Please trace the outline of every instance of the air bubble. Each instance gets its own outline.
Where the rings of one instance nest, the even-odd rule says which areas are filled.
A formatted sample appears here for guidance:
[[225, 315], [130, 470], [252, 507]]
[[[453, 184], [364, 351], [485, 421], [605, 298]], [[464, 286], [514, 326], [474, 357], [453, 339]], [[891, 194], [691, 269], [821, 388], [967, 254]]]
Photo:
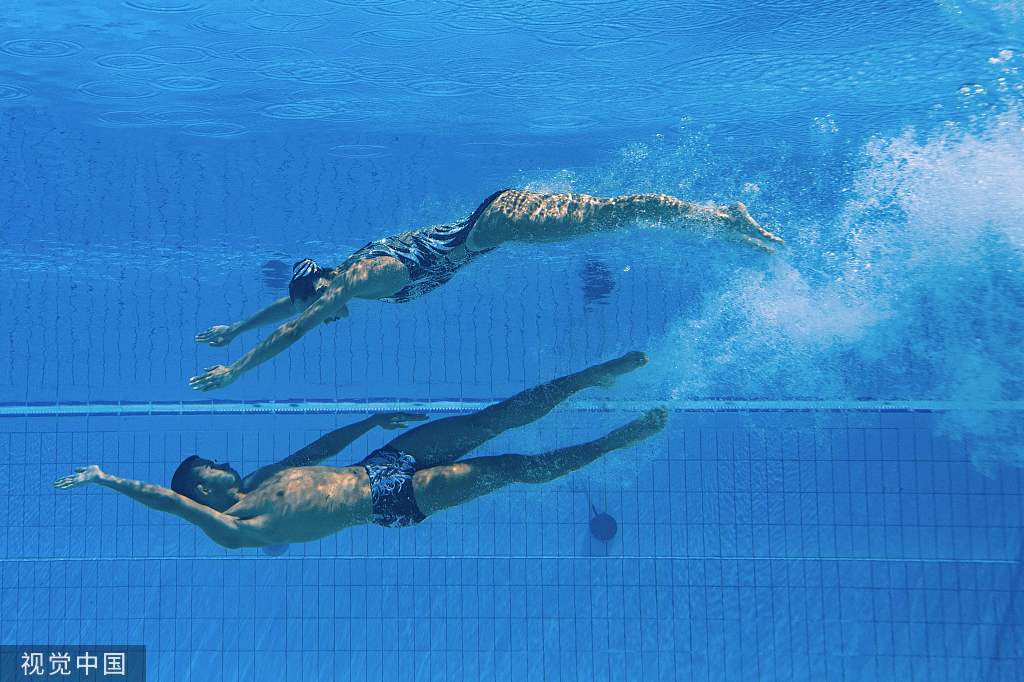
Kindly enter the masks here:
[[1004, 49], [999, 51], [995, 57], [991, 57], [987, 60], [989, 64], [1003, 64], [1011, 60], [1014, 56], [1013, 50], [1008, 49]]
[[813, 120], [814, 126], [819, 132], [826, 133], [834, 133], [838, 132], [838, 127], [831, 113], [821, 117], [814, 117]]

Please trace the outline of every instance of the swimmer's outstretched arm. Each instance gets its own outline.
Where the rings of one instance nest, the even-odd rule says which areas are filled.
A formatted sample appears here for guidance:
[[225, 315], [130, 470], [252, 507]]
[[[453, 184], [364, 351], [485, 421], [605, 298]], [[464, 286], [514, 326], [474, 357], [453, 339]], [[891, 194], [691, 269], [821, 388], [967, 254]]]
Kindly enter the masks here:
[[408, 270], [397, 259], [386, 256], [358, 261], [350, 265], [346, 271], [334, 277], [327, 291], [301, 313], [297, 318], [282, 325], [250, 351], [230, 366], [218, 365], [207, 369], [203, 374], [192, 377], [189, 383], [194, 390], [206, 391], [224, 387], [236, 380], [239, 376], [285, 350], [318, 325], [326, 321], [345, 316], [347, 302], [354, 298], [375, 299], [387, 297], [399, 291], [408, 281]]
[[427, 415], [415, 413], [396, 412], [377, 414], [332, 431], [300, 449], [277, 463], [260, 468], [245, 478], [244, 489], [251, 490], [273, 475], [287, 468], [315, 465], [335, 455], [360, 437], [376, 427], [390, 430], [407, 428], [406, 422], [427, 420]]
[[125, 479], [103, 472], [97, 465], [75, 469], [76, 473], [57, 480], [53, 486], [59, 489], [68, 489], [92, 483], [113, 489], [155, 510], [173, 514], [199, 527], [215, 542], [225, 547], [236, 548], [250, 545], [246, 538], [250, 535], [244, 527], [247, 521], [217, 511], [161, 486], [140, 481]]
[[241, 333], [269, 324], [277, 323], [290, 318], [300, 313], [306, 306], [300, 302], [296, 303], [286, 296], [281, 298], [244, 320], [226, 325], [215, 325], [197, 334], [195, 340], [199, 343], [205, 343], [216, 347], [228, 345]]

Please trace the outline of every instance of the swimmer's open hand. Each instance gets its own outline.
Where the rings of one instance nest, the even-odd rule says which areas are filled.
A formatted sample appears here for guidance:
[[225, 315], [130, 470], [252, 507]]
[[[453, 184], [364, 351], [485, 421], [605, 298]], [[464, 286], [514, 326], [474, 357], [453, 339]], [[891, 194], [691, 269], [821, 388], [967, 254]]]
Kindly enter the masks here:
[[230, 325], [215, 325], [197, 334], [195, 337], [196, 342], [201, 343], [205, 343], [211, 346], [218, 347], [227, 345], [235, 338], [234, 327]]
[[783, 244], [784, 242], [781, 238], [760, 226], [751, 215], [743, 203], [737, 203], [719, 207], [715, 211], [715, 217], [726, 226], [728, 236], [768, 253], [774, 253], [774, 244]]
[[192, 377], [189, 382], [191, 388], [200, 391], [207, 391], [222, 388], [228, 385], [234, 381], [236, 377], [233, 371], [229, 367], [222, 365], [216, 365], [205, 370], [203, 374]]
[[54, 482], [54, 487], [60, 489], [69, 489], [90, 483], [96, 481], [101, 477], [103, 473], [97, 465], [77, 468], [75, 474], [63, 477]]
[[406, 422], [411, 421], [422, 421], [428, 419], [428, 415], [416, 413], [396, 412], [394, 413], [382, 413], [375, 416], [377, 423], [381, 428], [390, 430], [407, 428]]

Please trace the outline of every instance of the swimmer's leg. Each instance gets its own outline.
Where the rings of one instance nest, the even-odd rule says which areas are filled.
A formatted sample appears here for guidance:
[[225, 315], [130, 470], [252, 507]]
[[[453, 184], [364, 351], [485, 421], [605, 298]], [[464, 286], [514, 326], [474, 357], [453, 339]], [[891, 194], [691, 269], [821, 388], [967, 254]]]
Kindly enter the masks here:
[[667, 421], [667, 411], [658, 408], [592, 442], [571, 446], [536, 456], [526, 456], [513, 454], [490, 457], [482, 457], [417, 471], [413, 478], [414, 493], [418, 508], [426, 515], [464, 503], [513, 483], [545, 483], [579, 469], [611, 451], [625, 447], [651, 436], [663, 429]]
[[582, 194], [545, 194], [520, 190], [508, 190], [497, 197], [478, 218], [467, 240], [467, 246], [474, 251], [492, 248], [506, 242], [560, 242], [589, 234], [619, 230], [640, 223], [691, 227], [722, 235], [770, 251], [772, 243], [782, 243], [781, 239], [763, 228], [754, 220], [742, 203], [719, 206], [689, 202], [670, 195], [660, 194], [640, 194], [603, 198]]
[[597, 385], [609, 385], [620, 375], [643, 366], [649, 360], [644, 353], [630, 352], [621, 357], [535, 387], [472, 414], [449, 417], [422, 425], [404, 433], [388, 443], [392, 447], [415, 456], [419, 468], [428, 468], [456, 461], [485, 442], [510, 429], [527, 425], [546, 415], [556, 406], [578, 391]]

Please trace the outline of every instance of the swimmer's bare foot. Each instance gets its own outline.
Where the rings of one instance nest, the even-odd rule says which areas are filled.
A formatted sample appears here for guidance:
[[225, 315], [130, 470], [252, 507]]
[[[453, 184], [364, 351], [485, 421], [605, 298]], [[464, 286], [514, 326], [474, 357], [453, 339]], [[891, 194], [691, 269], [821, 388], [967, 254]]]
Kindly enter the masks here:
[[583, 371], [589, 385], [597, 385], [605, 387], [613, 386], [618, 377], [646, 365], [650, 360], [644, 352], [632, 351], [620, 357], [607, 362], [596, 365]]
[[613, 431], [603, 438], [604, 444], [610, 449], [622, 448], [647, 438], [663, 430], [667, 423], [668, 413], [665, 408], [661, 407], [649, 410], [640, 417]]
[[720, 207], [715, 210], [715, 217], [724, 224], [730, 237], [768, 253], [774, 253], [773, 244], [783, 244], [784, 242], [781, 238], [760, 226], [750, 214], [745, 205], [741, 202]]

